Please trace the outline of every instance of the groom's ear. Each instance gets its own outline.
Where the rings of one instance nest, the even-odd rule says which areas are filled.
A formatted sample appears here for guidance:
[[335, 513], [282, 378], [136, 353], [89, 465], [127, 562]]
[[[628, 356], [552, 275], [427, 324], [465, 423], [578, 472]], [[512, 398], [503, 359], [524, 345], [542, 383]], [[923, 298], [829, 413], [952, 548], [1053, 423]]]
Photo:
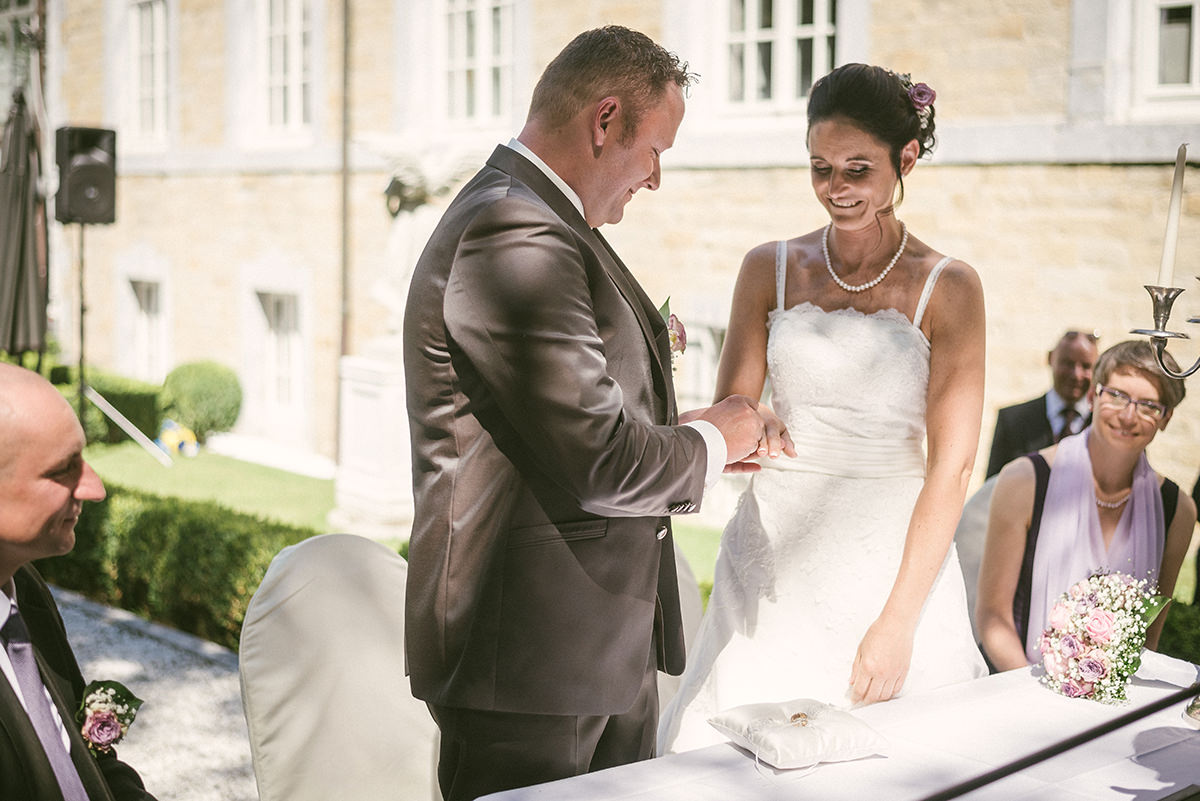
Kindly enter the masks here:
[[613, 95], [601, 100], [595, 107], [592, 124], [592, 144], [594, 148], [602, 147], [609, 135], [615, 136], [618, 132], [619, 120], [622, 108], [619, 99]]

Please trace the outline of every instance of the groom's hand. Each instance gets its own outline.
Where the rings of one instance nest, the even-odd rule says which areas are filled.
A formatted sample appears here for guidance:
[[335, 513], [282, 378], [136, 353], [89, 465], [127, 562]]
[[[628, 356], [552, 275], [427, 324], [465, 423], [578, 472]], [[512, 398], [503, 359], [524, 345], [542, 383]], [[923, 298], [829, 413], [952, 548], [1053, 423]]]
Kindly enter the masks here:
[[757, 403], [749, 397], [740, 395], [732, 395], [706, 409], [685, 413], [680, 416], [680, 422], [684, 423], [696, 420], [704, 420], [715, 425], [724, 438], [727, 450], [726, 471], [730, 471], [730, 465], [741, 462], [748, 457], [756, 454], [765, 435], [766, 428], [763, 419], [757, 410]]

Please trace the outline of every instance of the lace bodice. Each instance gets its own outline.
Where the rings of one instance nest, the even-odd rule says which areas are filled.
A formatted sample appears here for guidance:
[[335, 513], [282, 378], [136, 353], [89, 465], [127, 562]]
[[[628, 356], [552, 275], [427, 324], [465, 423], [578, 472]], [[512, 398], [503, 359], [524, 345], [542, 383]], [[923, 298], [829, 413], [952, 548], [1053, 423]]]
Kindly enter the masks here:
[[922, 439], [924, 435], [930, 347], [922, 332], [899, 311], [889, 309], [866, 315], [850, 308], [827, 312], [807, 302], [790, 308], [770, 312], [767, 362], [772, 388], [771, 404], [794, 435], [845, 436], [881, 439]]

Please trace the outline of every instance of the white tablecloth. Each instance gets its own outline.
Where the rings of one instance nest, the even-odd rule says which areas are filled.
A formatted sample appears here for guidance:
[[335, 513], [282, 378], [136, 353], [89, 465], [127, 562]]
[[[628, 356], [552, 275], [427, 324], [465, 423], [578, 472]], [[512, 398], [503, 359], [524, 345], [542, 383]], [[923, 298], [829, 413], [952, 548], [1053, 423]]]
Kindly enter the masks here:
[[[889, 739], [889, 756], [820, 765], [814, 772], [777, 771], [755, 763], [754, 757], [730, 744], [664, 757], [565, 780], [489, 795], [487, 801], [608, 801], [642, 799], [661, 801], [744, 801], [872, 799], [894, 801], [919, 798], [974, 777], [1164, 697], [1195, 681], [1199, 672], [1194, 665], [1147, 652], [1142, 674], [1168, 677], [1171, 681], [1135, 679], [1129, 690], [1130, 703], [1121, 707], [1062, 697], [1041, 686], [1027, 668], [857, 710], [855, 714]], [[1152, 801], [1200, 783], [1200, 732], [1183, 716], [1184, 701], [1126, 727], [962, 797], [976, 801], [1076, 801], [1104, 799]]]

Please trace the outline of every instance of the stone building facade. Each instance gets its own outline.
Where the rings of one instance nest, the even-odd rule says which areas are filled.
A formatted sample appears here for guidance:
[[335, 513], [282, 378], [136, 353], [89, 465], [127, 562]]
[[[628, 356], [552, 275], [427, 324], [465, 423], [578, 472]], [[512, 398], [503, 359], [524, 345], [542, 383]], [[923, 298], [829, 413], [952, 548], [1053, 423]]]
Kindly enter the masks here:
[[[808, 183], [803, 96], [810, 81], [840, 62], [867, 61], [909, 73], [936, 88], [939, 147], [906, 181], [900, 216], [931, 246], [970, 262], [982, 276], [988, 308], [987, 390], [977, 476], [981, 476], [997, 407], [1043, 393], [1050, 382], [1044, 354], [1064, 328], [1098, 329], [1107, 345], [1152, 322], [1144, 289], [1157, 275], [1176, 147], [1191, 140], [1175, 282], [1187, 288], [1171, 323], [1180, 331], [1200, 309], [1200, 156], [1200, 3], [1190, 0], [558, 0], [45, 0], [49, 123], [115, 127], [119, 143], [117, 224], [87, 228], [85, 250], [89, 357], [95, 364], [154, 379], [182, 361], [212, 357], [236, 368], [248, 392], [240, 434], [335, 457], [339, 441], [339, 365], [344, 355], [390, 358], [410, 266], [437, 212], [493, 147], [519, 130], [533, 83], [545, 63], [579, 30], [610, 22], [640, 28], [683, 55], [701, 76], [657, 193], [638, 193], [623, 223], [607, 233], [654, 299], [667, 297], [693, 335], [677, 375], [685, 404], [706, 403], [741, 255], [760, 242], [804, 233], [826, 222]], [[1189, 399], [1151, 449], [1155, 465], [1189, 488], [1200, 466], [1200, 399]], [[66, 225], [53, 236], [54, 318], [65, 347], [76, 341], [76, 231]], [[393, 175], [427, 204], [390, 216], [384, 191]], [[1187, 365], [1200, 348], [1183, 341], [1170, 348]]]

